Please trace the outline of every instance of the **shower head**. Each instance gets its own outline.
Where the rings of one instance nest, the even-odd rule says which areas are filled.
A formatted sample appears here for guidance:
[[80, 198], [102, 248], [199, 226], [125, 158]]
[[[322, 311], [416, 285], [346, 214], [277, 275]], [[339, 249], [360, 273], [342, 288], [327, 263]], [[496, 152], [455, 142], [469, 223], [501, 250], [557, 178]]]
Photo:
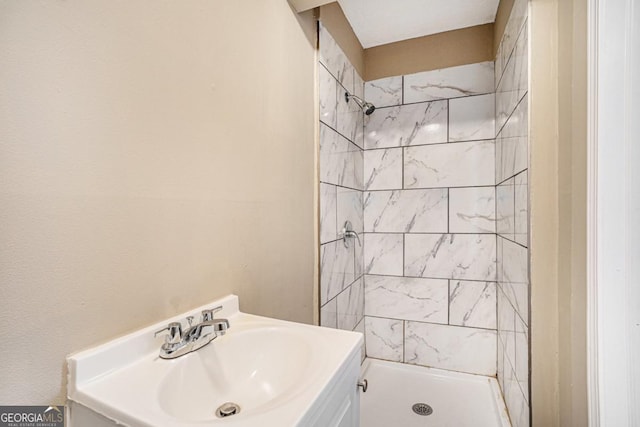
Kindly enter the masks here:
[[363, 111], [366, 115], [370, 115], [375, 111], [376, 107], [372, 104], [368, 102], [367, 102], [355, 95], [350, 94], [347, 92], [345, 92], [345, 99], [347, 103], [352, 98], [356, 103]]

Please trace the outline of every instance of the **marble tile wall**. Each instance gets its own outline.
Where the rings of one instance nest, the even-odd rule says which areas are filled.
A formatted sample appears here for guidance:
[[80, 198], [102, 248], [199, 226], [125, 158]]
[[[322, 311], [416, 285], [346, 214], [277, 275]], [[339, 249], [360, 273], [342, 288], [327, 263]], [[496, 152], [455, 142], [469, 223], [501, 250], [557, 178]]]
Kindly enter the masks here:
[[526, 427], [530, 426], [529, 405], [529, 283], [528, 164], [528, 29], [527, 24], [528, 0], [516, 0], [509, 19], [497, 54], [495, 70], [496, 104], [496, 141], [495, 154], [497, 258], [497, 280], [498, 380], [514, 427]]
[[362, 79], [329, 33], [320, 25], [320, 51], [318, 67], [320, 124], [320, 181], [319, 186], [320, 208], [320, 322], [322, 326], [364, 332], [364, 248], [350, 238], [346, 243], [340, 238], [345, 221], [350, 221], [355, 231], [360, 234], [364, 231], [363, 198], [364, 160], [363, 113], [353, 102], [347, 103], [345, 99], [345, 91], [363, 98], [364, 84]]
[[497, 321], [497, 306], [495, 139], [495, 91], [493, 62], [482, 63], [378, 80], [365, 83], [365, 99], [378, 107], [373, 115], [365, 117], [363, 198], [365, 331], [366, 353], [370, 357], [486, 375], [496, 375]]
[[[388, 78], [364, 83], [328, 32], [320, 28], [319, 96], [320, 108], [321, 325], [365, 332], [367, 356], [375, 358], [497, 376], [514, 426], [529, 426], [529, 412], [528, 143], [528, 0], [516, 0], [494, 63], [489, 62]], [[344, 91], [361, 95], [378, 108], [372, 116], [365, 116], [344, 101]], [[362, 235], [363, 248], [354, 241], [347, 248], [339, 237], [343, 222], [348, 218]]]

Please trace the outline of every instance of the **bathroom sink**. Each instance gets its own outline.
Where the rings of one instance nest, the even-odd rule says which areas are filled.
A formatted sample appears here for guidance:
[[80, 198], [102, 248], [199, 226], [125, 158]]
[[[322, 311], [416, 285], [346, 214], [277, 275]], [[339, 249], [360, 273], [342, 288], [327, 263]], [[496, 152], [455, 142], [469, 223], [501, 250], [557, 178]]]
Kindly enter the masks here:
[[[159, 402], [162, 409], [175, 418], [191, 421], [217, 420], [215, 412], [220, 405], [229, 402], [239, 405], [242, 415], [257, 414], [276, 407], [294, 396], [309, 385], [314, 373], [310, 368], [315, 363], [313, 350], [312, 334], [303, 334], [295, 329], [261, 323], [243, 325], [244, 331], [231, 331], [200, 350], [186, 356], [168, 371], [159, 388]], [[190, 393], [183, 393], [188, 388]]]
[[[85, 411], [107, 419], [115, 425], [155, 427], [190, 426], [273, 427], [322, 425], [311, 421], [329, 407], [338, 383], [349, 377], [346, 389], [355, 393], [362, 340], [361, 334], [261, 317], [240, 312], [238, 298], [233, 295], [94, 348], [68, 357], [69, 373], [68, 395], [71, 411], [71, 426], [98, 425], [79, 416]], [[202, 348], [174, 359], [159, 358], [161, 339], [154, 339], [154, 330], [216, 305], [224, 306], [217, 317], [228, 319], [230, 326], [225, 335], [218, 337]], [[222, 417], [218, 411], [221, 407], [230, 416]]]

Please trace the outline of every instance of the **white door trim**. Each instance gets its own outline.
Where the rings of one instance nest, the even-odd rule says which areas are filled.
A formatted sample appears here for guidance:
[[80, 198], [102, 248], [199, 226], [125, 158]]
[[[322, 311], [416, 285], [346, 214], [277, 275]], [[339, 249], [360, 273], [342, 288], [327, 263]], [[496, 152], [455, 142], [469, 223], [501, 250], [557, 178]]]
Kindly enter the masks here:
[[598, 111], [597, 107], [598, 93], [597, 77], [598, 63], [598, 0], [589, 0], [588, 11], [588, 73], [587, 152], [587, 292], [587, 356], [588, 412], [589, 427], [599, 427], [598, 364], [598, 342], [597, 275], [597, 153]]
[[589, 57], [588, 218], [588, 344], [589, 426], [619, 427], [640, 425], [640, 325], [640, 52], [640, 7], [635, 0], [589, 0]]

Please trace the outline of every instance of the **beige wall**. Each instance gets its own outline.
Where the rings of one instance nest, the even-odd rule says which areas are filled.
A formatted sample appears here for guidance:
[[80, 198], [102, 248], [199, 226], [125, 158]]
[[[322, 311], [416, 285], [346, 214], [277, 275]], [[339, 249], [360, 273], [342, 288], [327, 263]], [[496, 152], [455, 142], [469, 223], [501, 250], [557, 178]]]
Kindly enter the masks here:
[[340, 6], [336, 1], [319, 7], [319, 16], [324, 26], [329, 32], [345, 54], [360, 76], [364, 78], [365, 74], [365, 65], [364, 50]]
[[[493, 60], [495, 56], [494, 45], [495, 41], [494, 24], [486, 24], [412, 39], [364, 49], [361, 45], [338, 3], [333, 2], [320, 7], [320, 19], [358, 72], [367, 81], [387, 77], [401, 75]], [[501, 24], [500, 39], [510, 10], [501, 6], [502, 14], [506, 14], [505, 22]], [[502, 0], [502, 2], [512, 6], [514, 0]]]
[[586, 282], [586, 242], [587, 126], [587, 4], [584, 0], [559, 1], [559, 89], [559, 247], [559, 362], [560, 426], [587, 426], [587, 405]]
[[61, 404], [65, 398], [64, 356], [232, 292], [239, 294], [245, 311], [305, 322], [313, 320], [315, 249], [314, 167], [315, 161], [315, 26], [310, 14], [297, 17], [286, 2], [277, 0], [160, 2], [141, 0], [122, 2], [79, 0], [37, 2], [0, 0], [0, 302], [0, 384], [0, 404]]
[[530, 68], [531, 72], [530, 89], [530, 187], [531, 267], [531, 406], [533, 426], [542, 427], [559, 426], [558, 353], [558, 222], [558, 120], [559, 116], [558, 99], [558, 0], [535, 0], [531, 2], [530, 16]]
[[532, 410], [534, 427], [572, 426], [581, 427], [587, 425], [586, 379], [585, 253], [586, 223], [586, 3], [580, 0], [533, 0], [531, 4], [531, 91], [531, 215], [532, 238], [531, 249], [531, 276]]
[[494, 38], [494, 24], [485, 24], [436, 34], [388, 44], [365, 49], [365, 73], [367, 81], [393, 76], [411, 74], [418, 72], [494, 60], [493, 42]]
[[499, 48], [500, 43], [502, 40], [504, 33], [509, 17], [514, 5], [514, 0], [500, 0], [496, 14], [494, 25], [494, 33], [493, 48], [494, 58], [497, 53]]

